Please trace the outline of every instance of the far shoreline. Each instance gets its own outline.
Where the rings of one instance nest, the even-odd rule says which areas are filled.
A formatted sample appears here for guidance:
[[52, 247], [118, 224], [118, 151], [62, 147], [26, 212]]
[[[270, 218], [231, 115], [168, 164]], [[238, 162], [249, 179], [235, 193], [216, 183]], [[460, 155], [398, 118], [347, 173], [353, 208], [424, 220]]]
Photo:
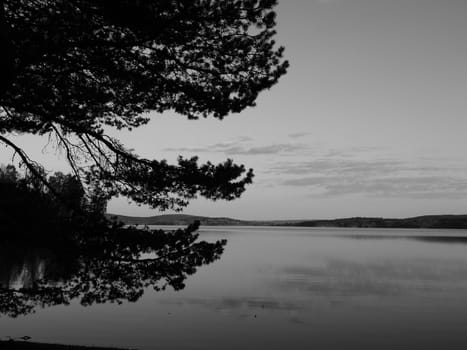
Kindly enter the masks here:
[[10, 350], [135, 350], [137, 349], [120, 348], [102, 347], [90, 346], [68, 345], [57, 344], [47, 343], [39, 343], [26, 341], [10, 340], [2, 341], [0, 343], [0, 349]]
[[195, 221], [199, 221], [202, 226], [255, 226], [278, 227], [310, 227], [323, 228], [377, 228], [400, 229], [467, 229], [467, 215], [430, 215], [406, 218], [401, 219], [373, 217], [356, 217], [336, 219], [312, 220], [242, 220], [225, 217], [211, 217], [182, 214], [172, 214], [147, 217], [136, 217], [112, 214], [106, 214], [109, 219], [119, 221], [127, 225], [145, 225], [149, 226], [153, 225], [166, 226], [182, 226], [191, 224]]

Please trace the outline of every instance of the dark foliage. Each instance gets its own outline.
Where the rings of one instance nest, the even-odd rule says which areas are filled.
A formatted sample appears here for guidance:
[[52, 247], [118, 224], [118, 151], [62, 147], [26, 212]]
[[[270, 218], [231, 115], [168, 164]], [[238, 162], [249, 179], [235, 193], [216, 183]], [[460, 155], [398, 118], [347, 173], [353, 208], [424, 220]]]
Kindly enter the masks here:
[[0, 141], [13, 148], [34, 176], [34, 164], [23, 151], [4, 135], [11, 132], [55, 135], [57, 142], [64, 150], [76, 176], [105, 188], [109, 196], [122, 194], [138, 202], [162, 209], [180, 209], [191, 199], [199, 195], [215, 200], [237, 198], [252, 180], [253, 174], [230, 160], [218, 165], [210, 164], [198, 165], [197, 158], [179, 159], [177, 165], [170, 165], [165, 161], [142, 159], [105, 134], [106, 127], [130, 129], [148, 123], [148, 111], [162, 112], [173, 110], [192, 119], [210, 116], [221, 118], [254, 105], [258, 94], [274, 85], [286, 71], [288, 64], [282, 60], [283, 48], [276, 48], [274, 36], [276, 0], [174, 0], [2, 0], [0, 4], [1, 45], [2, 49], [0, 99]]
[[[47, 238], [64, 239], [71, 235], [70, 228], [83, 226], [95, 221], [102, 221], [106, 206], [106, 202], [101, 193], [91, 190], [86, 193], [78, 180], [74, 176], [57, 172], [52, 175], [48, 176], [40, 169], [36, 169], [48, 182], [50, 189], [34, 175], [27, 173], [22, 176], [12, 164], [0, 169], [0, 243], [6, 239], [23, 237], [28, 240], [37, 240], [41, 241]], [[55, 194], [62, 200], [58, 201]]]
[[[198, 236], [195, 232], [200, 224], [196, 223], [186, 228], [173, 231], [138, 229], [131, 227], [124, 228], [117, 224], [94, 225], [86, 231], [80, 239], [54, 245], [52, 241], [46, 242], [47, 247], [41, 248], [36, 245], [32, 248], [23, 243], [18, 247], [11, 243], [3, 246], [0, 258], [0, 313], [12, 317], [33, 312], [36, 308], [57, 305], [67, 305], [76, 298], [84, 307], [97, 303], [114, 302], [121, 303], [125, 301], [135, 302], [142, 296], [146, 288], [151, 287], [158, 292], [170, 286], [175, 290], [184, 289], [187, 276], [195, 273], [198, 267], [213, 262], [221, 256], [226, 241], [211, 243], [197, 240]], [[21, 272], [26, 267], [29, 273], [29, 279], [20, 281], [20, 286], [11, 285], [15, 275]]]
[[[186, 277], [194, 273], [198, 267], [213, 262], [221, 256], [226, 240], [210, 243], [198, 240], [199, 221], [185, 228], [172, 231], [153, 230], [146, 228], [126, 227], [115, 221], [109, 221], [104, 215], [104, 208], [96, 204], [94, 197], [99, 197], [98, 191], [94, 196], [84, 193], [80, 183], [73, 176], [57, 173], [47, 178], [48, 182], [68, 205], [58, 202], [43, 184], [33, 176], [20, 176], [12, 165], [0, 170], [0, 313], [14, 317], [32, 312], [38, 307], [68, 304], [74, 299], [78, 299], [84, 306], [107, 302], [137, 301], [148, 287], [160, 291], [169, 286], [176, 290], [184, 289]], [[22, 276], [17, 286], [18, 276]]]

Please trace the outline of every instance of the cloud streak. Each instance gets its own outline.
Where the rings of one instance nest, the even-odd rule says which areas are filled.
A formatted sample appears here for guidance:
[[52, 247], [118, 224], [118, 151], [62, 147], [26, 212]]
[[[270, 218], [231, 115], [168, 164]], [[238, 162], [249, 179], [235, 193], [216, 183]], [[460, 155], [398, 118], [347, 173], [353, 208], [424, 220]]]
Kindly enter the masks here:
[[237, 140], [233, 141], [229, 141], [201, 147], [192, 147], [166, 148], [164, 151], [197, 153], [223, 153], [227, 155], [246, 155], [250, 156], [267, 155], [276, 155], [286, 153], [300, 152], [308, 149], [307, 145], [295, 143], [296, 144], [290, 143], [273, 144], [258, 146], [254, 146], [246, 144], [241, 140]]
[[467, 198], [467, 169], [439, 167], [427, 165], [415, 165], [395, 160], [379, 160], [373, 161], [328, 159], [301, 163], [280, 164], [272, 168], [271, 172], [290, 177], [282, 181], [282, 185], [286, 186], [307, 188], [313, 193], [325, 196], [335, 196], [353, 194], [361, 194], [374, 197], [425, 198]]
[[311, 133], [309, 132], [294, 132], [296, 133], [291, 133], [287, 135], [291, 138], [301, 138], [305, 136], [311, 135]]

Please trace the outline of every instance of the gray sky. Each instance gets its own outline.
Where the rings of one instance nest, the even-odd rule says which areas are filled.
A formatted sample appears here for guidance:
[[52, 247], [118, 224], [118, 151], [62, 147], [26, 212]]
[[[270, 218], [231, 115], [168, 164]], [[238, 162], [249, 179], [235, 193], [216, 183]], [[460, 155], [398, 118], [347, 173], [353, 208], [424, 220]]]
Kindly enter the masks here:
[[[154, 115], [151, 123], [131, 132], [114, 133], [127, 145], [144, 157], [165, 158], [173, 162], [179, 154], [185, 156], [199, 155], [201, 160], [222, 161], [228, 157], [255, 169], [255, 183], [249, 187], [241, 199], [231, 202], [211, 202], [196, 199], [184, 213], [212, 216], [227, 216], [248, 219], [315, 218], [354, 216], [403, 217], [422, 214], [467, 213], [467, 115], [467, 0], [281, 0], [278, 9], [278, 42], [286, 47], [286, 55], [291, 64], [290, 72], [274, 88], [260, 95], [258, 106], [220, 121], [212, 119], [190, 121], [174, 114]], [[45, 162], [49, 168], [63, 169], [64, 156], [58, 161], [49, 154], [40, 154], [47, 140], [22, 136], [21, 141], [32, 157]], [[110, 203], [109, 211], [122, 214], [147, 216], [159, 214], [153, 210], [128, 204], [123, 198]], [[7, 151], [1, 149], [0, 162], [9, 162]], [[45, 152], [54, 151], [49, 145]]]

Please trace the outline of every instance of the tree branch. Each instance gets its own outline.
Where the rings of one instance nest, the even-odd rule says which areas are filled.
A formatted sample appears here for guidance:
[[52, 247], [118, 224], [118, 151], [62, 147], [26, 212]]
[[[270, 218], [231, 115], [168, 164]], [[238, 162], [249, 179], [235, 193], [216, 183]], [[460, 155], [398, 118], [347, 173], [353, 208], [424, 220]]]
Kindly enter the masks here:
[[2, 135], [0, 135], [0, 141], [1, 141], [11, 148], [19, 155], [23, 162], [32, 174], [44, 184], [51, 193], [59, 199], [61, 199], [61, 197], [57, 191], [51, 186], [45, 177], [41, 175], [39, 171], [35, 167], [32, 160], [26, 155], [24, 151]]
[[79, 174], [79, 170], [74, 159], [72, 152], [69, 145], [69, 142], [65, 139], [56, 126], [51, 123], [51, 126], [60, 140], [60, 143], [64, 146], [66, 153], [68, 161], [78, 181], [82, 184], [81, 179]]

